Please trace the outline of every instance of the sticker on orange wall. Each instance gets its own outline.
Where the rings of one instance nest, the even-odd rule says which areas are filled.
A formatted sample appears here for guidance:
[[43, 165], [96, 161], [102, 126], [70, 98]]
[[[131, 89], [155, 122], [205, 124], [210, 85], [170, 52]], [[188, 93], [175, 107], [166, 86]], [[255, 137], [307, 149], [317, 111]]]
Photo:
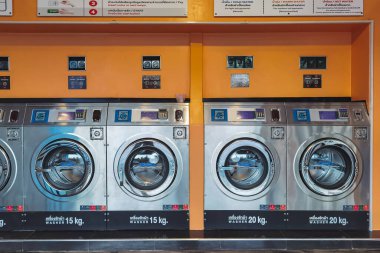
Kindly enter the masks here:
[[0, 0], [0, 16], [12, 16], [12, 0]]
[[231, 88], [249, 88], [250, 86], [250, 78], [249, 74], [232, 74], [231, 77]]

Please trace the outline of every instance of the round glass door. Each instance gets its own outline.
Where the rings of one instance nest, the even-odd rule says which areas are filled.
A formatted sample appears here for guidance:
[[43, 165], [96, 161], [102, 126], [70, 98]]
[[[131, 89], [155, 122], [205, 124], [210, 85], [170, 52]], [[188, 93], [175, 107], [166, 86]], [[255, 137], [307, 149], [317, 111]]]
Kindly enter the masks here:
[[54, 195], [66, 197], [76, 195], [83, 191], [89, 184], [94, 174], [94, 165], [93, 160], [89, 152], [83, 145], [71, 140], [58, 140], [60, 141], [55, 141], [45, 146], [38, 156], [36, 163], [36, 169], [35, 169], [39, 183], [46, 191]]
[[123, 153], [119, 161], [118, 172], [120, 181], [120, 185], [125, 186], [127, 190], [138, 196], [145, 197], [155, 196], [165, 191], [173, 182], [177, 171], [177, 163], [174, 155], [170, 148], [158, 140], [149, 139], [145, 139], [136, 142], [128, 146]]
[[11, 174], [10, 167], [10, 163], [8, 157], [6, 153], [3, 149], [0, 148], [0, 191], [4, 189], [8, 182]]
[[270, 184], [274, 175], [274, 164], [273, 157], [268, 148], [263, 144], [254, 140], [244, 139], [235, 141], [227, 145], [222, 151], [217, 162], [217, 174], [221, 183], [222, 183], [225, 188], [233, 193], [244, 196], [252, 196], [258, 194], [267, 188]]
[[302, 157], [301, 160], [300, 172], [304, 181], [304, 182], [309, 189], [318, 194], [325, 196], [332, 196], [344, 193], [350, 189], [357, 176], [357, 159], [354, 153], [346, 144], [339, 140], [331, 139], [327, 140], [321, 140], [314, 143], [309, 146]]

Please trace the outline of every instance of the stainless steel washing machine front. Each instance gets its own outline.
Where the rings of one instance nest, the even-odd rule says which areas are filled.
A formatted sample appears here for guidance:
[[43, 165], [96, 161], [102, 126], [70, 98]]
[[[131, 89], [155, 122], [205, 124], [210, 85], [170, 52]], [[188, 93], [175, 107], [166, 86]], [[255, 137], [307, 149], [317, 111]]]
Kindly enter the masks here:
[[365, 104], [361, 102], [352, 102], [350, 103], [301, 103], [287, 104], [288, 125], [288, 162], [287, 187], [288, 195], [287, 202], [289, 214], [289, 229], [317, 229], [368, 230], [369, 226], [370, 174], [370, 124]]
[[205, 121], [205, 229], [281, 229], [285, 228], [284, 217], [286, 209], [286, 120], [284, 103], [205, 103], [204, 109]]
[[189, 111], [188, 104], [165, 104], [161, 103], [151, 104], [110, 104], [109, 108], [108, 131], [108, 148], [107, 157], [108, 169], [107, 173], [108, 189], [108, 229], [112, 230], [127, 229], [188, 229], [189, 179]]
[[23, 132], [22, 128], [25, 112], [25, 105], [21, 104], [0, 104], [0, 231], [23, 230], [22, 215], [24, 207], [23, 198], [23, 193], [24, 185], [22, 176], [23, 160], [22, 150], [23, 142]]
[[107, 109], [107, 104], [78, 104], [39, 104], [27, 105], [27, 109], [24, 132], [25, 136], [24, 155], [25, 199], [26, 225], [27, 229], [36, 230], [106, 230], [106, 131]]

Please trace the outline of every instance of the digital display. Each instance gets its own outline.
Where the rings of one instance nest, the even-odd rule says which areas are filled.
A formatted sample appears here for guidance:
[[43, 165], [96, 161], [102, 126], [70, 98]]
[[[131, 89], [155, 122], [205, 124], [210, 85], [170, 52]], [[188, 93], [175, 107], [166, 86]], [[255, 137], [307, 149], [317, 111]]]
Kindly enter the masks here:
[[141, 114], [141, 120], [158, 120], [158, 111], [142, 111]]
[[338, 119], [338, 112], [336, 111], [319, 111], [320, 120], [334, 120]]
[[76, 119], [75, 114], [75, 112], [58, 112], [58, 116], [57, 120], [60, 121], [71, 121]]
[[252, 120], [256, 118], [256, 112], [254, 111], [237, 111], [237, 118], [239, 119], [248, 120]]

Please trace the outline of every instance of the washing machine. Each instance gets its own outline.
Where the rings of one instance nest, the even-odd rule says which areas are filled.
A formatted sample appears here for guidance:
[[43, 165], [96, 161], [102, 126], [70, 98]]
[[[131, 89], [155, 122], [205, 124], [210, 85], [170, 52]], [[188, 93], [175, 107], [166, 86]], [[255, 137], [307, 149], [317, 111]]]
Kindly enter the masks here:
[[361, 102], [348, 102], [346, 103], [292, 103], [286, 104], [288, 120], [288, 139], [287, 160], [288, 166], [287, 185], [288, 229], [346, 230], [369, 230], [370, 176], [370, 123], [365, 103]]
[[79, 104], [31, 104], [27, 105], [24, 129], [24, 168], [25, 190], [25, 227], [29, 230], [106, 230], [106, 134], [107, 104]]
[[286, 123], [285, 107], [283, 103], [205, 103], [204, 107], [205, 127], [205, 195], [204, 199], [205, 211], [205, 229], [285, 229], [286, 193]]
[[108, 230], [170, 229], [180, 230], [189, 228], [188, 206], [189, 201], [189, 108], [187, 103], [155, 103], [131, 104], [126, 103], [122, 104], [109, 104], [109, 115], [107, 127], [108, 141], [107, 161], [108, 165], [107, 178], [108, 186]]
[[22, 158], [23, 134], [22, 128], [25, 111], [25, 105], [19, 104], [0, 104], [0, 231], [21, 230], [23, 229], [22, 216], [24, 206], [23, 201], [23, 181], [22, 174], [23, 162]]

